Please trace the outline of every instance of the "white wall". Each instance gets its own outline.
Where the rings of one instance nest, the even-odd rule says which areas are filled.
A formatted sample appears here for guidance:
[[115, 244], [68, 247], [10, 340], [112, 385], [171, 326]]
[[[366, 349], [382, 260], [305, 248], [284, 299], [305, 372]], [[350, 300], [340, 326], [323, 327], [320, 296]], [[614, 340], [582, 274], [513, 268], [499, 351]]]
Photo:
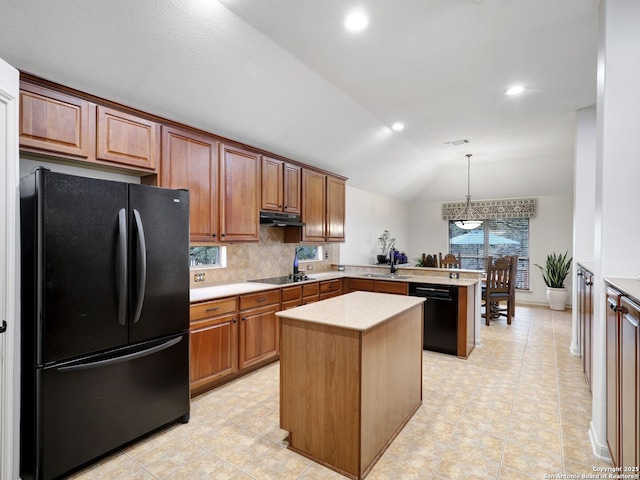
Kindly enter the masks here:
[[[573, 256], [572, 251], [573, 195], [547, 195], [538, 197], [538, 212], [536, 217], [530, 220], [530, 247], [531, 271], [530, 292], [516, 292], [516, 302], [547, 305], [546, 288], [539, 271], [533, 264], [544, 264], [547, 254], [553, 252], [563, 253], [568, 250], [569, 256]], [[442, 202], [414, 203], [409, 207], [410, 229], [410, 254], [411, 258], [418, 256], [422, 253], [443, 253], [448, 252], [448, 222], [442, 219], [441, 208]], [[566, 287], [572, 290], [572, 278], [567, 279]]]
[[408, 205], [401, 201], [355, 188], [347, 185], [346, 194], [346, 242], [340, 246], [340, 263], [347, 265], [377, 264], [376, 256], [381, 253], [376, 240], [386, 228], [396, 239], [396, 248], [408, 254], [409, 242], [409, 228]]

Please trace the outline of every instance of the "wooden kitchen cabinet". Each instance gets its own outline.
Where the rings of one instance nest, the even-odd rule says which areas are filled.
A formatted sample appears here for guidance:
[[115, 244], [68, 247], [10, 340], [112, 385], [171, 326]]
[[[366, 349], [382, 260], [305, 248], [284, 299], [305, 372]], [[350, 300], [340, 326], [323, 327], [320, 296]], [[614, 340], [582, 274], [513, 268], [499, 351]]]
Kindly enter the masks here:
[[578, 289], [577, 299], [578, 301], [578, 323], [581, 355], [583, 362], [583, 370], [586, 382], [591, 392], [592, 368], [592, 340], [593, 318], [593, 273], [581, 265], [578, 265], [577, 273], [578, 277], [577, 281]]
[[239, 368], [243, 369], [278, 357], [279, 350], [279, 334], [278, 321], [275, 314], [280, 310], [280, 289], [240, 296], [239, 358]]
[[263, 210], [301, 214], [301, 167], [287, 163], [283, 161], [264, 156], [262, 157], [261, 208]]
[[160, 125], [153, 121], [106, 107], [98, 105], [97, 110], [97, 151], [96, 156], [99, 160], [155, 171], [159, 162], [160, 148]]
[[331, 298], [337, 296], [342, 295], [343, 291], [343, 283], [342, 279], [333, 279], [319, 282], [319, 290], [320, 292], [319, 296], [320, 300]]
[[302, 285], [302, 305], [314, 302], [319, 301], [319, 297], [320, 291], [319, 286], [319, 282], [315, 282]]
[[190, 193], [190, 241], [201, 241], [206, 242], [217, 241], [218, 230], [217, 199], [218, 193], [217, 180], [218, 176], [217, 143], [213, 137], [173, 127], [162, 126], [162, 153], [161, 186], [174, 189], [187, 188]]
[[386, 293], [404, 295], [408, 295], [408, 283], [406, 282], [391, 281], [379, 280], [375, 280], [375, 291], [381, 293]]
[[618, 468], [637, 467], [640, 461], [640, 339], [638, 324], [640, 320], [640, 300], [620, 287], [613, 281], [606, 279], [607, 288], [606, 343], [606, 434], [607, 443], [613, 466]]
[[237, 344], [238, 336], [236, 297], [211, 301], [190, 305], [190, 379], [192, 395], [205, 390], [218, 381], [235, 373], [238, 369], [238, 348]]
[[[89, 121], [95, 111], [95, 106], [87, 101], [73, 96], [40, 86], [22, 82], [20, 86], [20, 119], [19, 142], [21, 148], [31, 151], [51, 153], [77, 157], [85, 160], [95, 156], [95, 123]], [[93, 126], [93, 137], [91, 133], [90, 126]]]
[[220, 195], [219, 199], [220, 219], [220, 241], [224, 242], [243, 241], [259, 241], [259, 234], [260, 188], [261, 184], [260, 169], [261, 156], [257, 153], [227, 144], [221, 143], [219, 156], [220, 170]]
[[296, 286], [284, 287], [281, 290], [281, 309], [284, 310], [291, 308], [294, 308], [302, 304], [302, 288], [301, 284]]
[[290, 243], [313, 242], [317, 243], [332, 242], [344, 242], [345, 236], [345, 204], [346, 184], [344, 179], [323, 173], [312, 169], [302, 168], [302, 220], [306, 225], [302, 227], [286, 227], [284, 241]]
[[375, 292], [375, 280], [371, 279], [347, 278], [345, 288], [345, 293], [350, 293], [356, 291], [366, 291]]

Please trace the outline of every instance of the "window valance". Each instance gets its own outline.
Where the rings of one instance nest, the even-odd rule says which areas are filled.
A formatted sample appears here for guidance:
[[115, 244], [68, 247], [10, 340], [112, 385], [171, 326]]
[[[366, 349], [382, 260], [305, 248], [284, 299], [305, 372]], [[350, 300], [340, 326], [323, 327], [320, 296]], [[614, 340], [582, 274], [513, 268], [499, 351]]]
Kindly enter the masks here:
[[[522, 198], [516, 199], [495, 200], [471, 202], [472, 206], [480, 216], [483, 219], [512, 218], [531, 218], [536, 216], [537, 203], [537, 199], [533, 198]], [[454, 203], [446, 203], [442, 204], [442, 215], [444, 220], [454, 220], [459, 213], [465, 206], [466, 202], [456, 202]]]

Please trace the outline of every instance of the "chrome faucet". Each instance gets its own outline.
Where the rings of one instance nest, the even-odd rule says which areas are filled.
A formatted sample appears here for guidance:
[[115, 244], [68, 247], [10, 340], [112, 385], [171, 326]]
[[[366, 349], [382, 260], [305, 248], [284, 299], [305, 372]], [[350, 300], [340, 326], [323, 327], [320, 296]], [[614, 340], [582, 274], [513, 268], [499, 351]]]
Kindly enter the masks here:
[[390, 249], [390, 273], [393, 274], [397, 272], [397, 269], [395, 261], [395, 249], [391, 248], [393, 249]]

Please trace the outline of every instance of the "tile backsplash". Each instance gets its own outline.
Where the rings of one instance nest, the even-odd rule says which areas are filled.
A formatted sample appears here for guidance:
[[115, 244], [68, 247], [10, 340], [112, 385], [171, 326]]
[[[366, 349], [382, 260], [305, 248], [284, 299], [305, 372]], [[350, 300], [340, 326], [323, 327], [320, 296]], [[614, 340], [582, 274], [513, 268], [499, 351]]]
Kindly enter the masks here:
[[[227, 268], [190, 268], [190, 288], [198, 288], [231, 283], [243, 282], [256, 279], [287, 275], [293, 272], [293, 262], [296, 244], [283, 243], [284, 228], [269, 226], [260, 226], [260, 242], [254, 242], [227, 244]], [[339, 244], [323, 244], [324, 252], [328, 252], [328, 259], [314, 262], [300, 262], [300, 270], [306, 270], [310, 264], [314, 270], [307, 272], [310, 274], [332, 270], [330, 265], [339, 263]], [[195, 276], [204, 273], [205, 275], [204, 281], [195, 282]]]

